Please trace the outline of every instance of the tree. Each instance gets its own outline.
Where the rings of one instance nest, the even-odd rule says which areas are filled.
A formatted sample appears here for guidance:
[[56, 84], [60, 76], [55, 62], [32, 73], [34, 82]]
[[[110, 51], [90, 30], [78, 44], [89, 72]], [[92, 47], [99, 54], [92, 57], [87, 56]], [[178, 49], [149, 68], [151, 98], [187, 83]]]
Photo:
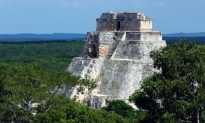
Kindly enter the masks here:
[[135, 110], [129, 105], [124, 102], [125, 101], [119, 100], [113, 100], [115, 101], [111, 101], [107, 104], [109, 105], [104, 108], [106, 111], [112, 112], [110, 111], [112, 111], [118, 114], [119, 114], [124, 117], [130, 117], [134, 115], [135, 114]]
[[52, 90], [56, 87], [60, 87], [63, 85], [71, 85], [69, 86], [81, 85], [85, 86], [91, 89], [94, 87], [94, 83], [90, 81], [81, 79], [78, 77], [71, 76], [69, 73], [59, 72], [48, 72], [36, 65], [7, 65], [5, 66], [0, 66], [0, 121], [4, 121], [27, 122], [33, 119], [36, 113], [41, 112], [41, 113], [49, 111], [53, 106], [59, 103], [56, 98], [58, 98]]
[[169, 123], [176, 122], [199, 122], [204, 120], [202, 114], [204, 114], [205, 100], [205, 47], [197, 44], [193, 42], [180, 41], [179, 43], [173, 44], [168, 46], [164, 49], [152, 52], [151, 55], [154, 61], [154, 67], [155, 67], [161, 70], [161, 73], [156, 73], [152, 76], [144, 80], [142, 84], [141, 89], [137, 91], [130, 97], [130, 101], [133, 101], [139, 108], [144, 110], [148, 112], [150, 121], [155, 122], [171, 122]]
[[121, 100], [114, 100], [107, 103], [109, 104], [105, 107], [103, 109], [109, 112], [113, 112], [121, 116], [130, 120], [130, 122], [138, 123], [142, 123], [143, 121], [146, 122], [145, 118], [147, 114], [147, 113], [141, 110], [137, 110], [133, 109], [134, 108], [123, 101]]
[[121, 116], [113, 112], [110, 113], [104, 110], [91, 109], [91, 108], [78, 104], [68, 99], [62, 98], [63, 97], [58, 97], [56, 105], [54, 105], [52, 109], [47, 112], [41, 113], [39, 113], [35, 116], [34, 121], [35, 122], [54, 123], [52, 122], [65, 123], [106, 123], [128, 123], [131, 121], [128, 119], [124, 118]]

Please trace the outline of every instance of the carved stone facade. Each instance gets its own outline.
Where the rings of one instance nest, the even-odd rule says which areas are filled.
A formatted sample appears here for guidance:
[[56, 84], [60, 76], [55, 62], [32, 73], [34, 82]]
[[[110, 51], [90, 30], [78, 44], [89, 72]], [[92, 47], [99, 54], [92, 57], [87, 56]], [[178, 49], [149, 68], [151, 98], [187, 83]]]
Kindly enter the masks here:
[[[150, 52], [154, 50], [159, 49], [166, 46], [166, 42], [162, 38], [162, 33], [157, 31], [152, 31], [152, 20], [141, 13], [133, 12], [117, 13], [111, 12], [103, 13], [97, 20], [97, 27], [96, 32], [87, 32], [87, 40], [85, 43], [83, 57], [74, 58], [72, 62], [69, 66], [67, 70], [74, 75], [79, 76], [83, 78], [95, 80], [98, 87], [91, 92], [84, 92], [84, 96], [79, 100], [86, 100], [90, 102], [90, 106], [97, 108], [101, 107], [106, 105], [106, 100], [111, 100], [118, 99], [127, 100], [129, 97], [135, 90], [140, 88], [140, 84], [143, 79], [150, 75], [157, 70], [153, 68], [153, 61], [150, 57]], [[79, 95], [75, 91], [70, 95]], [[74, 90], [78, 87], [74, 87], [73, 91]], [[69, 96], [74, 97], [76, 96]]]
[[119, 13], [110, 12], [106, 13], [103, 13], [100, 18], [97, 19], [97, 31], [142, 31], [151, 31], [152, 29], [152, 20], [141, 13], [131, 12]]

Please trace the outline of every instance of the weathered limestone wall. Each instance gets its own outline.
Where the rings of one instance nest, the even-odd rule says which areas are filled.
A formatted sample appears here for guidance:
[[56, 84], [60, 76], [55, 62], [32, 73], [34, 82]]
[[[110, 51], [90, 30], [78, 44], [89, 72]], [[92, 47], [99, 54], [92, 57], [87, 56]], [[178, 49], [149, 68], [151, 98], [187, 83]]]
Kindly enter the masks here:
[[142, 20], [144, 21], [140, 21], [140, 31], [143, 32], [151, 31], [153, 26], [152, 23], [152, 21], [146, 20]]
[[99, 79], [96, 81], [99, 81], [100, 85], [100, 91], [99, 91], [101, 94], [108, 95], [112, 98], [110, 99], [120, 99], [127, 100], [131, 94], [133, 94], [135, 90], [140, 88], [141, 83], [140, 83], [142, 79], [153, 73], [153, 69], [152, 62], [137, 61], [131, 60], [105, 60], [101, 70], [101, 73]]
[[96, 19], [97, 23], [97, 27], [96, 30], [99, 31], [133, 31], [142, 31], [146, 32], [147, 31], [151, 31], [152, 29], [152, 20], [145, 16], [144, 14], [140, 13], [128, 13], [124, 12], [126, 13], [106, 13], [102, 14], [100, 18]]
[[96, 33], [89, 32], [87, 38], [88, 36], [87, 41], [85, 45], [84, 56], [87, 58], [106, 58], [111, 57], [114, 51], [119, 43], [119, 42], [122, 38], [123, 37], [125, 32], [117, 32], [111, 31], [107, 32], [103, 31], [101, 32], [94, 32]]
[[126, 40], [129, 40], [127, 41], [131, 40], [135, 40], [148, 41], [162, 41], [162, 36], [161, 32], [153, 32], [155, 31], [149, 32], [133, 32], [129, 31], [127, 32], [126, 33]]
[[114, 32], [98, 32], [99, 38], [99, 52], [98, 57], [101, 58], [106, 58], [108, 56], [109, 52], [109, 51], [112, 47], [113, 42], [114, 42], [113, 38], [114, 36]]
[[98, 19], [97, 22], [97, 26], [96, 30], [99, 31], [116, 31], [117, 26], [117, 22], [115, 20], [111, 20], [103, 19], [105, 20], [101, 19]]
[[67, 67], [67, 71], [68, 71], [74, 75], [76, 76], [80, 76], [81, 78], [90, 79], [95, 79], [93, 80], [97, 79], [100, 74], [101, 68], [103, 64], [103, 59], [86, 58], [82, 57], [75, 57], [72, 61], [68, 68]]
[[136, 40], [138, 41], [132, 40], [134, 41], [128, 41], [120, 42], [116, 49], [115, 53], [113, 54], [112, 58], [117, 59], [128, 59], [139, 60], [143, 60], [147, 61], [148, 59], [149, 61], [151, 60], [150, 56], [150, 52], [156, 49], [158, 49], [162, 47], [162, 46], [166, 46], [166, 43], [163, 41], [146, 41]]
[[74, 75], [77, 76], [81, 76], [85, 68], [86, 69], [87, 68], [91, 61], [91, 59], [86, 59], [82, 57], [77, 57], [73, 58], [73, 59], [71, 63], [67, 69], [67, 71], [68, 71]]
[[141, 31], [142, 32], [143, 31], [144, 32], [153, 30], [152, 29], [152, 22], [149, 20], [144, 20], [138, 21], [140, 20], [135, 20], [131, 21], [127, 20], [125, 21], [121, 21], [121, 26], [120, 31], [127, 31], [125, 30], [134, 31]]
[[88, 40], [85, 47], [86, 51], [85, 50], [84, 56], [88, 58], [108, 58], [113, 57], [111, 58], [126, 59], [150, 59], [149, 54], [149, 53], [155, 49], [159, 49], [161, 47], [166, 45], [165, 41], [162, 40], [162, 36], [161, 32], [137, 32], [133, 31], [123, 32], [124, 31], [119, 32], [115, 32], [111, 31], [107, 32], [101, 31], [103, 32], [89, 33], [88, 34]]

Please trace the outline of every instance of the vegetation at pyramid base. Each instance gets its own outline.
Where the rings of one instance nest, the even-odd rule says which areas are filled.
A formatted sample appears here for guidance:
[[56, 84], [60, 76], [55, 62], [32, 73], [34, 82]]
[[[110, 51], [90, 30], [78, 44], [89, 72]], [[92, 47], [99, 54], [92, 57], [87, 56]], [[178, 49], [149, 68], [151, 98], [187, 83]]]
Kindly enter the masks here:
[[134, 120], [126, 117], [123, 117], [119, 115], [114, 112], [109, 112], [105, 110], [99, 109], [101, 110], [92, 109], [86, 106], [84, 106], [81, 104], [70, 102], [63, 100], [66, 102], [62, 102], [62, 105], [57, 105], [47, 112], [37, 114], [34, 119], [34, 122], [42, 122], [49, 123], [54, 122], [77, 123], [75, 122], [82, 123], [130, 123]]
[[193, 123], [198, 121], [205, 122], [205, 76], [205, 47], [197, 44], [193, 42], [182, 41], [171, 45], [159, 51], [155, 51], [151, 53], [151, 57], [153, 58], [155, 67], [161, 69], [161, 73], [157, 73], [143, 81], [142, 85], [141, 90], [136, 91], [129, 99], [136, 104], [139, 108], [144, 110], [148, 112], [148, 118], [150, 122], [171, 122], [169, 123], [178, 122], [193, 122]]
[[141, 123], [146, 122], [147, 112], [146, 112], [142, 110], [138, 110], [134, 109], [134, 108], [123, 101], [121, 100], [112, 100], [114, 101], [109, 101], [107, 106], [102, 108], [102, 109], [107, 111], [109, 112], [113, 112], [127, 119], [130, 119], [128, 120], [132, 123]]
[[0, 103], [0, 121], [27, 121], [33, 118], [34, 113], [43, 112], [50, 110], [54, 105], [58, 104], [57, 95], [56, 91], [51, 91], [55, 88], [60, 88], [64, 85], [71, 86], [80, 85], [85, 86], [88, 88], [93, 89], [95, 83], [91, 81], [85, 80], [78, 77], [71, 76], [69, 73], [61, 72], [49, 72], [35, 65], [7, 65], [5, 66], [0, 66]]

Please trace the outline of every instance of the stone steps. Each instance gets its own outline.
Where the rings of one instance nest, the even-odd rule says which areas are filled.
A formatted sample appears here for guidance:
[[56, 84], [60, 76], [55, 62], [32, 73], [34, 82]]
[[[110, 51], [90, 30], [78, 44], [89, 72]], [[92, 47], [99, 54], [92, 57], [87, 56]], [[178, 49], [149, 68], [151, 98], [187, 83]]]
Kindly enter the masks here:
[[117, 37], [116, 41], [115, 39], [116, 42], [113, 47], [112, 50], [110, 50], [108, 54], [108, 58], [111, 58], [116, 50], [117, 46], [118, 46], [120, 41], [123, 41], [123, 37], [125, 36], [126, 32], [118, 32], [115, 34]]
[[119, 32], [120, 36], [118, 40], [117, 41], [116, 39], [117, 43], [110, 53], [109, 52], [108, 58], [111, 58], [115, 56], [116, 54], [115, 53], [120, 42], [126, 40], [124, 39], [126, 36], [126, 32], [120, 32], [120, 34]]
[[96, 61], [96, 60], [93, 59], [93, 61], [92, 59], [86, 70], [84, 73], [84, 78], [87, 79], [92, 79], [92, 75], [96, 73], [96, 66], [98, 65]]

